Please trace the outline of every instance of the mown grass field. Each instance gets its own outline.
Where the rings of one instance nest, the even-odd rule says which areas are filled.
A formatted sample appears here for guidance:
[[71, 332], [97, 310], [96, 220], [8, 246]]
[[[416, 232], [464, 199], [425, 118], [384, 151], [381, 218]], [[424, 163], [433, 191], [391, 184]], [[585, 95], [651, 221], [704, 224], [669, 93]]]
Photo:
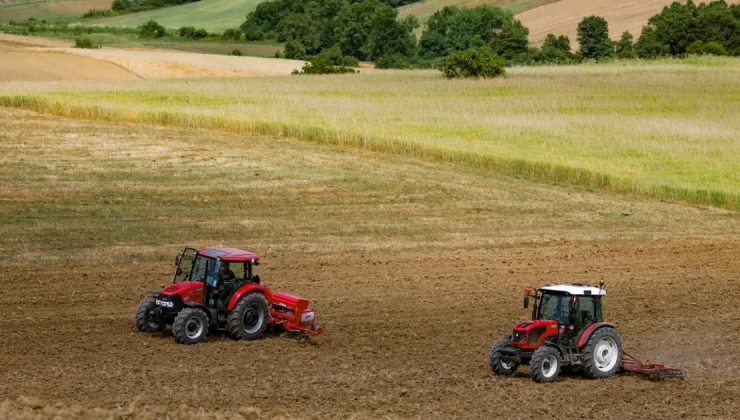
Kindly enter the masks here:
[[740, 121], [735, 114], [740, 107], [740, 61], [733, 59], [695, 59], [687, 61], [636, 62], [601, 65], [512, 69], [505, 78], [494, 80], [447, 81], [436, 72], [395, 72], [355, 76], [264, 78], [233, 80], [146, 82], [78, 88], [59, 85], [50, 88], [16, 85], [3, 88], [0, 104], [77, 117], [119, 121], [131, 121], [273, 135], [288, 135], [316, 142], [340, 144], [432, 160], [457, 162], [462, 165], [542, 181], [740, 210]]
[[178, 28], [184, 26], [194, 26], [198, 28], [204, 28], [209, 31], [222, 32], [227, 29], [239, 27], [245, 20], [248, 13], [253, 10], [262, 0], [201, 0], [199, 2], [138, 13], [91, 21], [84, 23], [88, 25], [97, 25], [134, 28], [140, 26], [150, 20], [154, 20], [167, 28]]

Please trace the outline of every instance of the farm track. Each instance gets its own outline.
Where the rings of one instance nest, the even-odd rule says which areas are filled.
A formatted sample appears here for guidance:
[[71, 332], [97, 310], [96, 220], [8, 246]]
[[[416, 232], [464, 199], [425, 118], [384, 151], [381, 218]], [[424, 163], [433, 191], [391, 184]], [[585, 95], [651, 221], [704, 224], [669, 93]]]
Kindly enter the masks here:
[[[733, 309], [740, 295], [737, 289], [739, 241], [673, 241], [641, 243], [564, 244], [552, 246], [517, 246], [496, 249], [462, 248], [454, 251], [422, 248], [390, 252], [279, 253], [265, 256], [259, 272], [269, 287], [310, 297], [327, 332], [310, 346], [284, 337], [272, 337], [256, 342], [235, 342], [215, 334], [199, 346], [177, 346], [170, 336], [135, 333], [132, 316], [143, 291], [161, 287], [169, 281], [171, 268], [167, 262], [93, 266], [1, 268], [0, 279], [4, 287], [0, 302], [4, 308], [0, 396], [12, 399], [22, 396], [107, 408], [127, 405], [139, 396], [139, 402], [177, 408], [181, 403], [209, 410], [255, 405], [264, 411], [279, 408], [298, 418], [332, 418], [358, 415], [415, 418], [526, 418], [546, 416], [577, 418], [675, 418], [733, 418], [740, 409], [740, 402], [735, 397], [740, 391], [740, 344], [726, 336], [740, 329], [740, 315]], [[491, 378], [486, 360], [491, 342], [528, 314], [520, 308], [522, 288], [549, 282], [579, 281], [593, 283], [605, 279], [610, 293], [606, 302], [607, 318], [617, 322], [628, 349], [639, 356], [673, 364], [685, 370], [687, 380], [657, 383], [626, 376], [598, 382], [571, 375], [550, 386], [533, 384], [522, 369], [514, 378]]]

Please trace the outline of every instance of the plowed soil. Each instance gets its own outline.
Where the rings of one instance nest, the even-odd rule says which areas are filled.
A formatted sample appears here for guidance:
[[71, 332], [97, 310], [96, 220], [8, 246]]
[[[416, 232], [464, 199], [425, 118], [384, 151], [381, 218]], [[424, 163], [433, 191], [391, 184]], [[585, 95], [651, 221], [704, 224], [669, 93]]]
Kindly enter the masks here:
[[[674, 0], [560, 0], [560, 1], [529, 10], [517, 16], [530, 30], [529, 38], [531, 42], [540, 42], [550, 33], [569, 36], [571, 42], [577, 45], [577, 27], [580, 21], [585, 17], [593, 15], [604, 17], [609, 23], [610, 35], [612, 39], [619, 39], [623, 31], [629, 31], [637, 39], [641, 32], [643, 26], [647, 25], [649, 18], [658, 13], [665, 7], [670, 5]], [[740, 0], [728, 0], [727, 4], [738, 3]]]
[[[732, 337], [740, 328], [740, 314], [733, 309], [740, 297], [737, 287], [740, 243], [661, 242], [642, 244], [574, 245], [445, 251], [362, 252], [315, 255], [268, 255], [261, 273], [266, 284], [311, 298], [327, 332], [307, 345], [286, 337], [272, 337], [256, 342], [236, 342], [214, 334], [201, 346], [178, 346], [166, 334], [144, 334], [134, 331], [132, 316], [142, 291], [167, 284], [171, 269], [168, 264], [109, 265], [96, 267], [70, 266], [58, 270], [3, 268], [0, 274], [4, 288], [0, 303], [5, 308], [0, 395], [12, 398], [22, 395], [99, 407], [124, 406], [139, 396], [143, 402], [175, 407], [183, 403], [209, 410], [226, 407], [257, 406], [264, 410], [282, 408], [296, 417], [331, 418], [356, 414], [426, 418], [532, 418], [536, 417], [615, 418], [733, 417], [740, 411], [740, 345]], [[607, 317], [617, 322], [628, 349], [641, 356], [675, 364], [686, 371], [687, 380], [659, 383], [626, 376], [604, 381], [590, 381], [574, 374], [552, 385], [537, 385], [529, 380], [524, 369], [513, 378], [491, 377], [487, 364], [487, 352], [491, 342], [528, 314], [520, 308], [522, 285], [576, 280], [594, 283], [603, 278], [608, 281]]]
[[[0, 238], [0, 308], [0, 419], [155, 419], [206, 419], [295, 417], [300, 418], [578, 418], [736, 418], [740, 410], [740, 322], [738, 281], [740, 246], [737, 214], [728, 211], [640, 200], [537, 183], [472, 171], [458, 166], [271, 137], [254, 137], [203, 130], [71, 120], [0, 108], [4, 125], [0, 135]], [[169, 256], [184, 243], [251, 246], [264, 257], [258, 272], [267, 286], [309, 298], [327, 332], [307, 343], [279, 335], [240, 343], [215, 333], [197, 346], [177, 345], [170, 335], [136, 332], [132, 316], [147, 290], [161, 288], [171, 282], [173, 268]], [[490, 345], [529, 313], [521, 308], [522, 289], [547, 283], [582, 282], [594, 284], [603, 279], [607, 283], [606, 315], [617, 324], [629, 352], [684, 369], [686, 380], [656, 383], [628, 375], [596, 382], [572, 373], [549, 385], [533, 384], [524, 367], [512, 378], [492, 377], [487, 361]]]

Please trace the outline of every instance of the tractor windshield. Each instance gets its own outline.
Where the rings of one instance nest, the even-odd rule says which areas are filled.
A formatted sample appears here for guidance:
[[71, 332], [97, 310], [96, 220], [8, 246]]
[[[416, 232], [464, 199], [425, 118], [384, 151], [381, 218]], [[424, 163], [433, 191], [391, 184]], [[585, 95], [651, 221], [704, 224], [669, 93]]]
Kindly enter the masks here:
[[197, 255], [194, 261], [192, 273], [190, 280], [203, 282], [207, 277], [207, 283], [210, 285], [215, 287], [216, 283], [216, 260], [201, 255]]
[[541, 298], [539, 312], [537, 319], [542, 320], [556, 320], [560, 323], [565, 325], [569, 324], [570, 308], [570, 304], [571, 296], [568, 294], [557, 294], [549, 292], [544, 292]]

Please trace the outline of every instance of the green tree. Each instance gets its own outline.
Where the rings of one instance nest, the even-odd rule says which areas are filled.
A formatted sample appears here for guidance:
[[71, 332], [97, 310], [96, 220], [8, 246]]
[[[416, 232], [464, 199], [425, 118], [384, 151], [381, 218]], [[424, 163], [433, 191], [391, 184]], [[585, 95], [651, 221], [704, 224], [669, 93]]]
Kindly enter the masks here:
[[636, 58], [636, 54], [633, 47], [633, 35], [626, 30], [622, 35], [620, 39], [615, 45], [615, 50], [617, 58], [627, 59], [631, 59]]
[[548, 34], [546, 37], [542, 47], [543, 50], [547, 50], [549, 49], [562, 51], [569, 52], [571, 51], [571, 45], [570, 40], [567, 36], [563, 35], [557, 37], [553, 34]]
[[505, 74], [506, 60], [499, 56], [488, 46], [476, 48], [471, 48], [463, 51], [455, 52], [441, 60], [438, 69], [448, 78], [491, 78], [501, 76]]
[[284, 57], [288, 59], [296, 59], [301, 60], [305, 59], [307, 54], [306, 49], [299, 41], [294, 40], [286, 43], [284, 49]]
[[529, 29], [524, 26], [519, 20], [512, 19], [503, 24], [500, 34], [494, 40], [492, 44], [494, 51], [508, 60], [520, 62], [524, 60], [528, 52], [528, 41]]
[[642, 32], [641, 36], [635, 44], [634, 47], [636, 53], [639, 58], [647, 59], [651, 59], [670, 54], [670, 49], [659, 40], [655, 29], [651, 27], [645, 27]]
[[453, 52], [491, 44], [506, 23], [513, 19], [511, 14], [498, 7], [483, 6], [467, 9], [462, 9], [452, 6], [448, 6], [434, 13], [427, 22], [427, 26], [420, 39], [419, 46], [423, 55], [428, 58], [445, 57]]
[[579, 24], [577, 31], [581, 52], [584, 58], [588, 59], [601, 60], [611, 58], [614, 52], [614, 47], [612, 42], [609, 37], [608, 23], [604, 18], [596, 16], [585, 17]]
[[150, 20], [143, 25], [139, 27], [140, 34], [139, 36], [143, 38], [155, 38], [164, 36], [167, 33], [164, 27], [156, 22], [157, 21]]

